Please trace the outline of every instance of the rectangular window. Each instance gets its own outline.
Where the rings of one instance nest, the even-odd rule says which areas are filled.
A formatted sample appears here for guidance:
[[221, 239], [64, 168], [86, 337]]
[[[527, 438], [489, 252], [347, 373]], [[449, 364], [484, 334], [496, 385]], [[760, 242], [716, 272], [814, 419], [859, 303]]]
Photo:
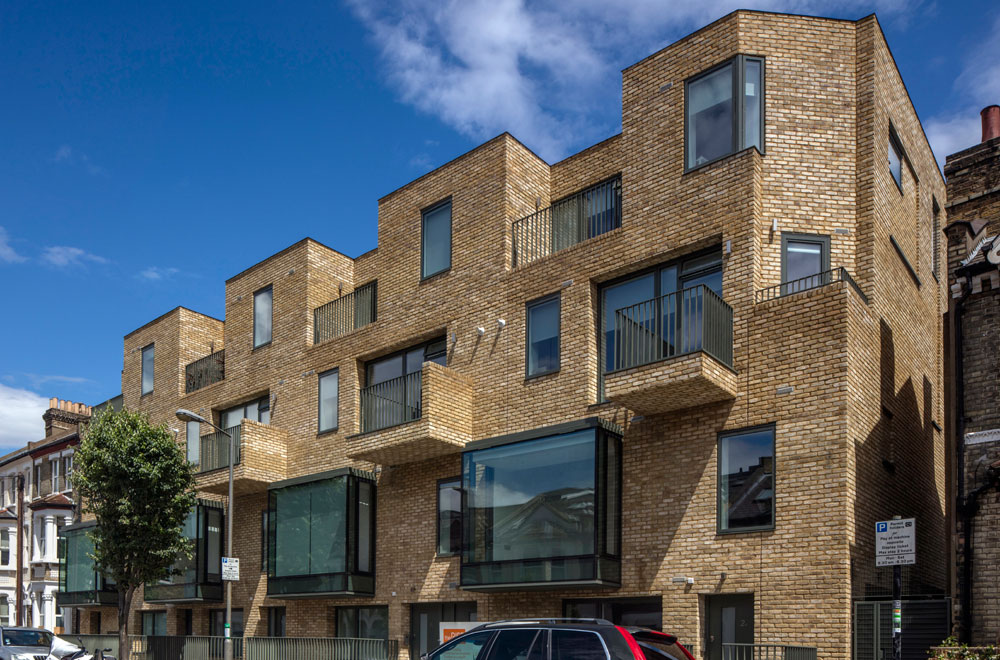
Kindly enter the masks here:
[[763, 154], [764, 113], [763, 108], [764, 61], [760, 58], [739, 56], [685, 82], [686, 142], [686, 169], [693, 169], [754, 145]]
[[225, 429], [229, 429], [239, 426], [244, 418], [265, 424], [269, 424], [270, 418], [269, 396], [265, 396], [260, 399], [256, 399], [246, 403], [225, 410], [220, 413], [220, 426]]
[[388, 608], [384, 606], [368, 606], [364, 607], [336, 607], [337, 617], [336, 636], [350, 638], [388, 639]]
[[282, 637], [286, 636], [286, 608], [282, 606], [277, 607], [271, 607], [267, 608], [267, 620], [268, 628], [267, 635], [270, 637]]
[[57, 493], [63, 490], [62, 486], [60, 469], [61, 465], [61, 461], [58, 458], [50, 461], [51, 477], [52, 491]]
[[439, 556], [445, 556], [457, 554], [461, 551], [461, 477], [438, 481], [438, 519], [437, 523], [438, 541], [438, 547], [437, 552]]
[[528, 304], [526, 311], [527, 340], [526, 373], [528, 378], [558, 371], [560, 366], [560, 296], [557, 294]]
[[[224, 637], [225, 609], [209, 610], [209, 635], [215, 637]], [[233, 608], [232, 612], [231, 637], [244, 637], [244, 625], [243, 612], [242, 608]]]
[[426, 278], [449, 269], [451, 265], [451, 216], [452, 208], [451, 199], [422, 212], [422, 226], [421, 277]]
[[188, 462], [196, 466], [200, 464], [200, 422], [194, 421], [188, 421], [186, 424], [186, 430], [185, 434], [186, 440], [186, 454]]
[[365, 363], [366, 387], [361, 390], [361, 410], [362, 432], [368, 432], [420, 419], [422, 412], [421, 370], [424, 362], [431, 362], [447, 366], [447, 345], [443, 337]]
[[253, 315], [254, 320], [253, 335], [253, 344], [254, 348], [262, 346], [271, 342], [272, 338], [272, 324], [273, 290], [271, 286], [268, 286], [254, 293], [254, 298]]
[[337, 429], [338, 423], [339, 371], [335, 369], [319, 375], [318, 396], [319, 400], [318, 429], [320, 433]]
[[782, 233], [781, 241], [782, 249], [781, 275], [783, 284], [781, 294], [785, 295], [814, 288], [830, 282], [830, 237], [821, 235]]
[[10, 564], [10, 529], [6, 528], [0, 530], [0, 565], [7, 566]]
[[0, 597], [0, 625], [5, 626], [10, 625], [10, 604], [7, 595], [3, 594]]
[[889, 170], [898, 188], [902, 193], [902, 151], [895, 133], [890, 126], [890, 132], [887, 149]]
[[193, 609], [183, 609], [181, 618], [183, 623], [183, 634], [187, 636], [193, 635]]
[[718, 529], [719, 533], [773, 529], [775, 522], [775, 485], [774, 481], [775, 427], [769, 426], [719, 434], [718, 451]]
[[188, 600], [212, 600], [222, 598], [222, 585], [220, 571], [220, 561], [222, 546], [222, 531], [224, 515], [221, 507], [202, 503], [195, 506], [186, 517], [183, 527], [183, 535], [190, 542], [191, 556], [178, 558], [171, 568], [173, 573], [164, 580], [147, 583], [144, 588], [144, 598], [146, 602], [176, 602]]
[[72, 484], [71, 480], [73, 469], [73, 455], [68, 455], [63, 457], [65, 480], [65, 484], [64, 488], [68, 491], [72, 489]]
[[151, 393], [154, 387], [154, 344], [150, 344], [142, 349], [141, 354], [141, 394], [144, 395]]
[[166, 636], [166, 611], [152, 611], [150, 612], [142, 612], [142, 634], [146, 636]]

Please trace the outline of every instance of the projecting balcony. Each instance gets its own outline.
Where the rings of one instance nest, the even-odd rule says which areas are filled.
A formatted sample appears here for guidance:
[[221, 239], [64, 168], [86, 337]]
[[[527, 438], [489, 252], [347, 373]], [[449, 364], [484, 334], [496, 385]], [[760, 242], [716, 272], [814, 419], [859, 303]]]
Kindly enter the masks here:
[[225, 350], [223, 349], [188, 364], [185, 368], [185, 393], [190, 393], [225, 379]]
[[[226, 430], [233, 435], [235, 448], [234, 465], [234, 494], [239, 495], [265, 492], [269, 483], [286, 479], [286, 462], [287, 432], [269, 425], [244, 419], [240, 425]], [[201, 436], [198, 471], [195, 482], [199, 491], [224, 495], [228, 488], [229, 438], [221, 431]]]
[[701, 285], [616, 310], [613, 336], [614, 370], [605, 376], [605, 398], [642, 415], [658, 414], [736, 398], [736, 375], [733, 369], [733, 309], [708, 287]]
[[314, 344], [339, 336], [373, 323], [377, 320], [377, 282], [373, 281], [357, 288], [353, 291], [315, 309], [314, 314]]
[[513, 249], [512, 266], [516, 269], [556, 252], [621, 227], [622, 211], [621, 177], [617, 176], [555, 202], [550, 206], [514, 222], [512, 228]]
[[386, 465], [394, 465], [415, 462], [447, 454], [460, 452], [471, 439], [474, 395], [471, 379], [448, 368], [432, 362], [425, 362], [420, 371], [364, 388], [360, 391], [361, 411], [361, 433], [347, 438], [347, 453], [349, 457]]

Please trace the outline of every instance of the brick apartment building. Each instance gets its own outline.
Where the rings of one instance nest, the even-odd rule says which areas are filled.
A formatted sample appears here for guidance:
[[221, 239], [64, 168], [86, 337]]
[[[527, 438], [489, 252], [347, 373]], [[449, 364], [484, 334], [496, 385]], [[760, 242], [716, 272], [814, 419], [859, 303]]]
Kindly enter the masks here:
[[948, 339], [949, 409], [955, 411], [948, 423], [950, 437], [955, 437], [957, 506], [956, 601], [956, 627], [963, 641], [974, 644], [1000, 644], [1000, 539], [1000, 411], [998, 407], [1000, 372], [997, 356], [1000, 345], [1000, 240], [1000, 106], [992, 105], [982, 111], [983, 134], [981, 143], [947, 157], [945, 168], [948, 191], [948, 269], [951, 294], [947, 322]]
[[[509, 134], [501, 135], [378, 200], [378, 247], [353, 259], [308, 238], [226, 280], [225, 321], [179, 307], [124, 336], [123, 403], [175, 428], [198, 472], [202, 503], [190, 523], [200, 549], [182, 579], [148, 587], [134, 614], [134, 629], [173, 634], [221, 634], [221, 589], [218, 577], [228, 440], [212, 429], [176, 421], [175, 410], [190, 409], [239, 435], [234, 523], [241, 579], [234, 589], [237, 634], [389, 637], [414, 654], [436, 645], [438, 622], [533, 616], [600, 616], [673, 630], [700, 657], [719, 659], [722, 641], [817, 645], [823, 658], [849, 658], [855, 605], [888, 595], [890, 571], [874, 567], [874, 523], [896, 514], [918, 518], [918, 565], [905, 571], [907, 597], [944, 595], [947, 569], [941, 318], [945, 303], [937, 228], [946, 188], [874, 15], [854, 22], [738, 10], [623, 70], [623, 132], [550, 166]], [[66, 590], [59, 595], [81, 632], [113, 631], [116, 620], [87, 563], [80, 529], [69, 529]]]

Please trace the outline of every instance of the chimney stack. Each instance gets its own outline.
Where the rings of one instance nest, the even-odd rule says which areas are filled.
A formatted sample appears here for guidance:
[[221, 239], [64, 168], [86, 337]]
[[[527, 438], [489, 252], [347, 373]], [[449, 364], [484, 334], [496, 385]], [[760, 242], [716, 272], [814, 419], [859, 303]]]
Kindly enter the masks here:
[[1000, 106], [996, 105], [989, 105], [981, 111], [982, 127], [982, 142], [986, 142], [995, 138], [1000, 137]]

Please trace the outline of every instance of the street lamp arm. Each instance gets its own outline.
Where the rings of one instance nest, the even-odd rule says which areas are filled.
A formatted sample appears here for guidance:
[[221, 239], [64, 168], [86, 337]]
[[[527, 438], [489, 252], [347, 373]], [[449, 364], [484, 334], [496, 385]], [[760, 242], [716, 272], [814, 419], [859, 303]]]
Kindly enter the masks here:
[[180, 421], [187, 422], [196, 422], [208, 425], [227, 436], [231, 438], [231, 434], [226, 430], [218, 426], [204, 417], [186, 409], [178, 409], [175, 414]]

